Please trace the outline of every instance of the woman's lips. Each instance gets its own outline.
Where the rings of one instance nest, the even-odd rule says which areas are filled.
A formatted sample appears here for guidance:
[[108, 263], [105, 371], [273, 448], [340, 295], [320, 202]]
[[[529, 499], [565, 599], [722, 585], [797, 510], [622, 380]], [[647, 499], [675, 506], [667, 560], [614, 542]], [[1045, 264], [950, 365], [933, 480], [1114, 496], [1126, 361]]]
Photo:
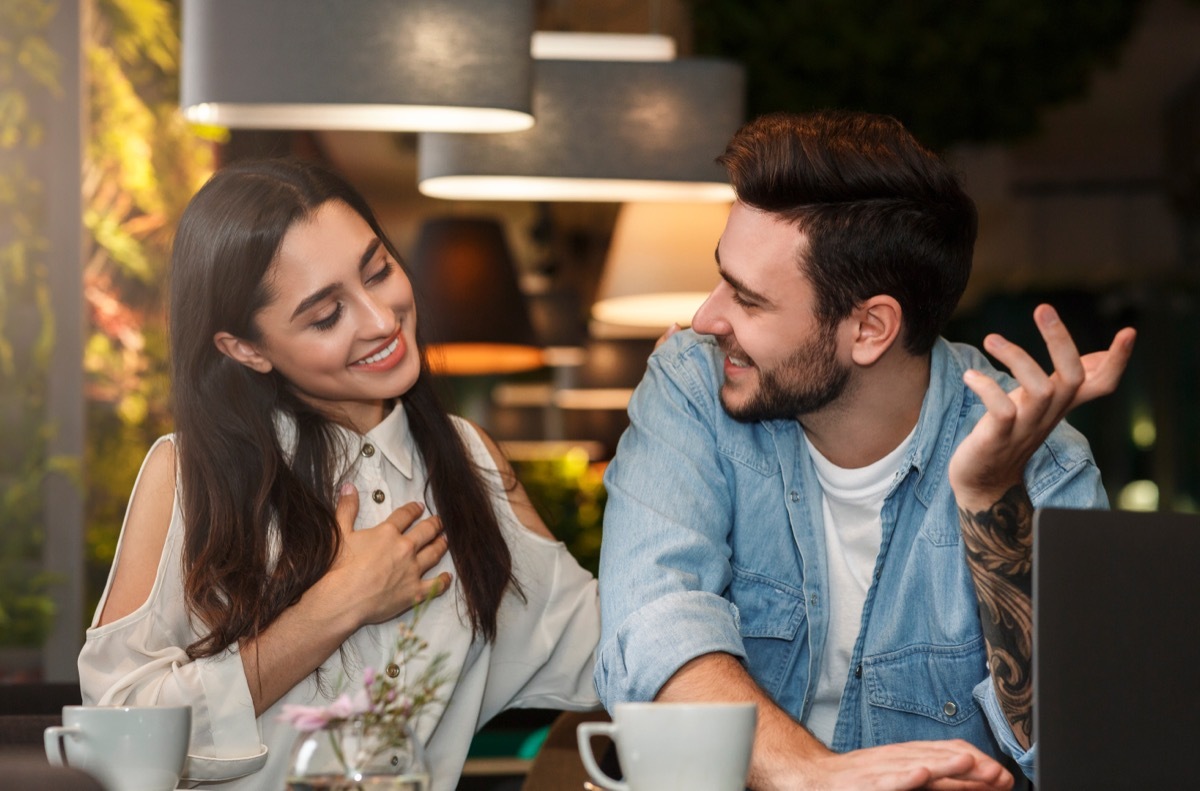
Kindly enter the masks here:
[[406, 350], [406, 345], [399, 329], [394, 336], [375, 350], [370, 354], [353, 363], [351, 367], [360, 370], [374, 371], [387, 370], [398, 364], [404, 357]]

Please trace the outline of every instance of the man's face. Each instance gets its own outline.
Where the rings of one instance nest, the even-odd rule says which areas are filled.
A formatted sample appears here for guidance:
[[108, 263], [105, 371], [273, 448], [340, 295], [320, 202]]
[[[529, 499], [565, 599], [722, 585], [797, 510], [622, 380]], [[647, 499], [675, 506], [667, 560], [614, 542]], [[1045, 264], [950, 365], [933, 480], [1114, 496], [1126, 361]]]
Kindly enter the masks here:
[[725, 381], [719, 394], [724, 408], [733, 418], [744, 421], [799, 418], [829, 406], [843, 393], [851, 377], [851, 364], [839, 354], [839, 325], [826, 326], [816, 317], [816, 294], [800, 268], [799, 257], [807, 242], [795, 226], [773, 215], [746, 206], [735, 202], [717, 249], [717, 260], [722, 279], [692, 319], [695, 331], [713, 335], [726, 355], [724, 362]]

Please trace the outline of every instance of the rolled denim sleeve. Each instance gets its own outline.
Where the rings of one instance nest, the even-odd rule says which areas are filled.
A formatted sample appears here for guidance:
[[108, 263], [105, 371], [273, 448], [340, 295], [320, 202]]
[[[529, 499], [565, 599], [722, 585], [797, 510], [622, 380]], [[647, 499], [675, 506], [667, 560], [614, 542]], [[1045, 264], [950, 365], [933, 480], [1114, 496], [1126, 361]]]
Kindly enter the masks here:
[[[1057, 429], [1031, 461], [1026, 470], [1026, 489], [1035, 508], [1050, 507], [1088, 509], [1107, 509], [1109, 504], [1099, 471], [1092, 460], [1086, 439], [1071, 427], [1064, 424]], [[1020, 746], [1002, 709], [990, 675], [974, 688], [974, 696], [980, 705], [1002, 750], [1013, 758], [1027, 777], [1034, 779], [1037, 747], [1034, 742], [1027, 751]]]
[[713, 384], [712, 343], [687, 332], [678, 333], [652, 355], [646, 375], [628, 406], [631, 423], [605, 476], [607, 492], [600, 570], [601, 640], [594, 679], [598, 694], [607, 707], [623, 701], [652, 699], [667, 680], [690, 659], [718, 651], [745, 659], [736, 607], [725, 597], [732, 577], [729, 536], [733, 521], [730, 488], [717, 453], [715, 410], [721, 409]]

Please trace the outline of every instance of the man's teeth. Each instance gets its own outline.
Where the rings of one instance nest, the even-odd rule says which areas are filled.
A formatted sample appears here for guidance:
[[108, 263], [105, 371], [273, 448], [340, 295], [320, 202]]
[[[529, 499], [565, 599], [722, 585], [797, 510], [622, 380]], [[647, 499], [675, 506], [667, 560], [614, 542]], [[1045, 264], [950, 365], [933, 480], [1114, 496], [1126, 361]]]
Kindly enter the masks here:
[[750, 363], [747, 361], [729, 354], [728, 358], [732, 364], [736, 367], [749, 367]]
[[359, 360], [356, 364], [363, 365], [367, 365], [378, 362], [384, 359], [394, 352], [399, 344], [399, 335], [389, 345], [377, 353], [368, 357]]

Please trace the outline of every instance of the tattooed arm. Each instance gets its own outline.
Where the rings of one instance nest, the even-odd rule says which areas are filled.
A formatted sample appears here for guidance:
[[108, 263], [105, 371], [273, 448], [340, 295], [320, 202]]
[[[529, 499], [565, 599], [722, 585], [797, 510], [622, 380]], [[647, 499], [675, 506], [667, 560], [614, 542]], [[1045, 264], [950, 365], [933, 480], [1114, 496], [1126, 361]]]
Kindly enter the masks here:
[[1053, 362], [1055, 371], [1047, 375], [1027, 352], [997, 335], [988, 335], [983, 347], [1009, 369], [1020, 385], [1008, 394], [991, 378], [973, 370], [964, 373], [964, 382], [977, 395], [988, 411], [950, 459], [949, 477], [958, 507], [968, 562], [976, 588], [991, 674], [997, 697], [1019, 743], [1027, 749], [1031, 742], [1032, 714], [1031, 549], [1032, 507], [1024, 483], [1024, 471], [1031, 457], [1072, 407], [1113, 391], [1131, 355], [1135, 333], [1130, 328], [1119, 331], [1108, 350], [1080, 356], [1069, 334], [1050, 305], [1040, 305], [1033, 314]]
[[1027, 750], [1032, 742], [1032, 638], [1031, 563], [1033, 506], [1023, 485], [1012, 486], [990, 509], [975, 512], [959, 507], [959, 515], [969, 567], [975, 584], [983, 631], [987, 647], [989, 669], [1000, 705], [1021, 747]]

